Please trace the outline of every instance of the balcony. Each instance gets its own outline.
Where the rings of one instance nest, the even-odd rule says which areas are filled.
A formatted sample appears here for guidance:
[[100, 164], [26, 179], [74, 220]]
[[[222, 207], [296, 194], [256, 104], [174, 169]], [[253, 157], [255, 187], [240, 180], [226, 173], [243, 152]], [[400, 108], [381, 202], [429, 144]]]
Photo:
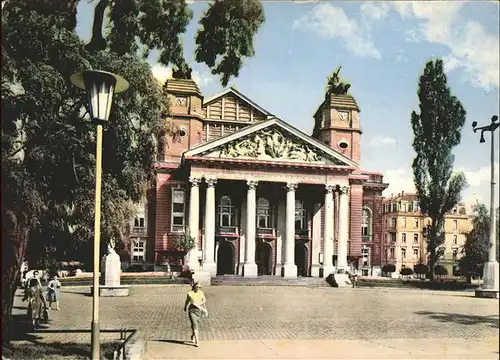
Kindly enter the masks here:
[[239, 227], [235, 226], [220, 226], [216, 227], [216, 236], [228, 236], [235, 237], [239, 236]]
[[363, 243], [367, 243], [372, 242], [372, 235], [362, 235], [362, 241]]
[[276, 232], [274, 228], [257, 228], [257, 236], [261, 238], [275, 238], [276, 236]]

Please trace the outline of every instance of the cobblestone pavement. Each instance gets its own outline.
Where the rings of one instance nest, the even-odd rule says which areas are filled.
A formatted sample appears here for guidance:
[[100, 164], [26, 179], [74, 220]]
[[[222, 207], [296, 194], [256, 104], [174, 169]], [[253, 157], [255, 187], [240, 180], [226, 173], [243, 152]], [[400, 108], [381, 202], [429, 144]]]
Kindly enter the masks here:
[[[352, 289], [254, 286], [250, 287], [218, 286], [205, 288], [209, 317], [202, 320], [201, 331], [201, 340], [227, 340], [344, 339], [348, 340], [450, 338], [484, 338], [498, 336], [499, 322], [498, 300], [473, 298], [473, 293], [388, 289]], [[187, 316], [182, 310], [188, 286], [167, 286], [139, 285], [130, 287], [130, 297], [100, 298], [100, 320], [102, 328], [136, 328], [139, 332], [137, 337], [147, 340], [165, 339], [180, 340], [189, 338], [190, 332]], [[68, 287], [61, 290], [61, 311], [51, 311], [48, 328], [90, 328], [92, 305], [89, 287]], [[89, 334], [38, 334], [40, 341], [88, 341]], [[21, 297], [16, 296], [14, 314], [25, 314], [25, 303], [21, 303]]]

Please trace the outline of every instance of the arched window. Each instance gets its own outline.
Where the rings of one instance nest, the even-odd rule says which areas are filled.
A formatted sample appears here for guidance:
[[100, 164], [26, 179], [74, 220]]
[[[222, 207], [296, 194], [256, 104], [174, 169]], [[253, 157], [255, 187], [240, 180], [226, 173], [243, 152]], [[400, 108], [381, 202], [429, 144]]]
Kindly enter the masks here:
[[272, 224], [272, 215], [270, 202], [265, 198], [259, 198], [257, 202], [257, 227], [263, 229], [268, 229], [273, 227]]
[[295, 203], [295, 229], [298, 230], [307, 230], [306, 212], [306, 208], [304, 202], [301, 200], [297, 200], [296, 198]]
[[235, 226], [235, 210], [230, 197], [226, 195], [221, 197], [220, 202], [218, 208], [218, 212], [219, 226], [226, 227]]
[[371, 241], [372, 231], [372, 215], [371, 211], [368, 207], [364, 207], [362, 213], [362, 231], [363, 241]]

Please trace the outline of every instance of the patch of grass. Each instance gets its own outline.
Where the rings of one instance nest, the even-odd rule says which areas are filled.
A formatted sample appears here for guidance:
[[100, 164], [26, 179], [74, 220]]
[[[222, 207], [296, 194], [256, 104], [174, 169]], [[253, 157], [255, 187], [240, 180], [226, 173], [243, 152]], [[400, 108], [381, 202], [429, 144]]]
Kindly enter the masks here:
[[[2, 351], [3, 358], [11, 360], [36, 360], [41, 359], [64, 360], [88, 360], [91, 356], [91, 345], [86, 343], [38, 343], [34, 344], [30, 343], [24, 343], [22, 344], [14, 344], [8, 349], [4, 348]], [[101, 359], [113, 359], [113, 355], [121, 343], [117, 341], [101, 342]]]

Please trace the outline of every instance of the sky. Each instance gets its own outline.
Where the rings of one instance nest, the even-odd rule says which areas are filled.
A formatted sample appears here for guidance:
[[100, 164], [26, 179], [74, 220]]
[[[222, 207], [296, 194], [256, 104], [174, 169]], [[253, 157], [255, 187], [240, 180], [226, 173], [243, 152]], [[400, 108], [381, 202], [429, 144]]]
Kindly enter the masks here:
[[[351, 85], [350, 92], [361, 107], [360, 119], [363, 132], [361, 143], [361, 166], [364, 170], [381, 172], [389, 186], [384, 195], [415, 191], [411, 166], [415, 154], [412, 148], [411, 112], [418, 109], [417, 84], [426, 62], [438, 58], [443, 59], [451, 91], [461, 102], [467, 113], [460, 146], [455, 147], [455, 169], [464, 171], [470, 186], [462, 193], [464, 202], [472, 204], [477, 201], [489, 204], [490, 188], [491, 138], [488, 132], [485, 143], [479, 144], [479, 134], [473, 134], [471, 123], [476, 120], [480, 126], [489, 124], [492, 116], [499, 113], [499, 3], [491, 1], [460, 2], [449, 1], [391, 2], [263, 1], [266, 20], [254, 39], [255, 56], [246, 59], [238, 77], [229, 83], [264, 108], [302, 131], [312, 133], [313, 115], [323, 98], [327, 77], [338, 65], [342, 65], [342, 75]], [[199, 26], [198, 21], [208, 6], [208, 2], [194, 1], [189, 4], [195, 14], [183, 38], [185, 59], [193, 67], [193, 77], [206, 98], [223, 90], [218, 77], [211, 75], [208, 66], [194, 62], [194, 37]], [[78, 10], [77, 32], [85, 41], [90, 38], [94, 2], [81, 1]], [[170, 76], [171, 70], [157, 64], [154, 51], [149, 59], [154, 75], [161, 81]], [[499, 146], [496, 146], [496, 189], [498, 198]], [[498, 129], [495, 138], [496, 145], [500, 145]]]

